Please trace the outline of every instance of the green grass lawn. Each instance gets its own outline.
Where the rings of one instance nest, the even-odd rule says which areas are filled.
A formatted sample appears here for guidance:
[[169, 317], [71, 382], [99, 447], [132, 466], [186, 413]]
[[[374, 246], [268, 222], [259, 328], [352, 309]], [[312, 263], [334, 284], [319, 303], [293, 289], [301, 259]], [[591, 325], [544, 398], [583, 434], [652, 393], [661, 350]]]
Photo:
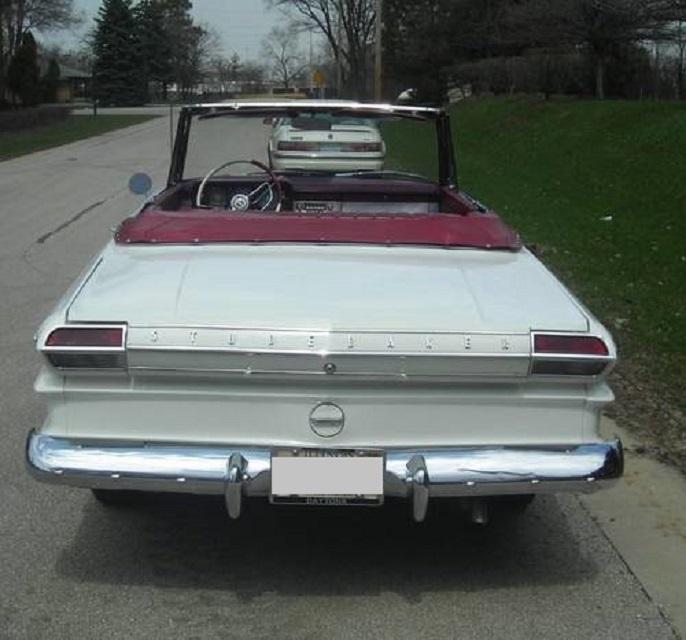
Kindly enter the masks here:
[[[671, 103], [562, 100], [545, 101], [528, 97], [470, 100], [451, 108], [461, 187], [489, 205], [521, 233], [526, 243], [535, 243], [543, 249], [542, 258], [612, 331], [620, 346], [620, 373], [632, 377], [639, 387], [655, 390], [654, 397], [683, 409], [686, 405], [686, 104]], [[432, 149], [418, 144], [402, 161], [409, 170], [428, 168]]]
[[526, 242], [544, 246], [544, 258], [617, 335], [624, 356], [636, 364], [648, 365], [657, 358], [659, 382], [667, 385], [674, 400], [684, 406], [686, 366], [686, 104], [638, 102], [555, 101], [550, 103], [528, 98], [469, 101], [453, 109], [462, 187], [485, 201], [521, 232]]
[[145, 122], [156, 116], [140, 115], [117, 115], [79, 116], [71, 115], [65, 121], [42, 127], [19, 131], [15, 133], [0, 133], [0, 161], [6, 160], [39, 151], [109, 132], [121, 128]]

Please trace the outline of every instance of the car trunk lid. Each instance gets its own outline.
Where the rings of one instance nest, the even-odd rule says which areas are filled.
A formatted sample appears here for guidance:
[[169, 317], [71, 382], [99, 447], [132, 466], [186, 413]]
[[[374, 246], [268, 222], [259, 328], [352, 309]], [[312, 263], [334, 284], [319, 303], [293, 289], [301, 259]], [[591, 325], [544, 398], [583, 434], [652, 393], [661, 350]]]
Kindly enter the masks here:
[[69, 322], [127, 322], [129, 362], [142, 367], [264, 372], [407, 376], [454, 375], [526, 376], [530, 361], [530, 331], [535, 330], [587, 332], [589, 321], [578, 305], [543, 266], [527, 252], [495, 252], [406, 247], [281, 245], [253, 246], [242, 245], [127, 247], [110, 245], [101, 263], [69, 307]]

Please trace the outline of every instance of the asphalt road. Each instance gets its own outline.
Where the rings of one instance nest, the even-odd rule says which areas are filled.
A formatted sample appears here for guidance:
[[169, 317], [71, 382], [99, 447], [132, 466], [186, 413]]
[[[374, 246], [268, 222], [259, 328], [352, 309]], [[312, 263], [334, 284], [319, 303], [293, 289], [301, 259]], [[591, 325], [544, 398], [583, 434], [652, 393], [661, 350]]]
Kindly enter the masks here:
[[518, 521], [502, 521], [482, 530], [463, 524], [450, 510], [431, 511], [425, 525], [413, 525], [407, 505], [390, 506], [380, 510], [306, 511], [251, 504], [240, 522], [229, 522], [219, 501], [168, 497], [130, 509], [109, 510], [96, 503], [87, 492], [37, 484], [23, 470], [25, 432], [42, 421], [43, 409], [31, 390], [38, 362], [31, 336], [46, 312], [110, 235], [110, 228], [137, 205], [125, 186], [130, 173], [146, 169], [161, 184], [168, 164], [168, 122], [159, 120], [0, 165], [0, 289], [1, 311], [0, 390], [0, 638], [340, 638], [587, 638], [658, 639], [674, 637], [668, 623], [576, 497], [543, 498]]

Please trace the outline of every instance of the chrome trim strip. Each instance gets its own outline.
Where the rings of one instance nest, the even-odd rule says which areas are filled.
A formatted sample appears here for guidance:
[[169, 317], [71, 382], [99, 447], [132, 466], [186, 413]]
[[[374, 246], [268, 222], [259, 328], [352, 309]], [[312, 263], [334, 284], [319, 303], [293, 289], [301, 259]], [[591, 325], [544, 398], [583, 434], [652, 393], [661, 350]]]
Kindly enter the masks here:
[[[225, 495], [232, 514], [240, 514], [240, 496], [269, 496], [271, 492], [271, 448], [240, 445], [204, 445], [86, 440], [51, 437], [34, 431], [29, 434], [26, 453], [29, 471], [40, 481], [81, 487]], [[430, 497], [466, 497], [526, 493], [551, 493], [563, 491], [588, 492], [602, 487], [623, 474], [623, 453], [621, 441], [612, 441], [569, 446], [522, 447], [518, 446], [397, 449], [385, 449], [384, 495], [414, 499], [416, 517], [423, 518], [425, 501]]]
[[[529, 331], [508, 332], [504, 334], [500, 332], [488, 331], [452, 331], [429, 329], [361, 329], [337, 328], [333, 330], [309, 327], [299, 327], [286, 329], [270, 326], [218, 325], [210, 324], [199, 324], [157, 323], [153, 325], [149, 324], [131, 325], [132, 330], [178, 329], [191, 330], [216, 329], [229, 332], [234, 331], [242, 331], [272, 333], [313, 335], [322, 334], [326, 335], [335, 334], [346, 335], [350, 334], [359, 335], [402, 335], [419, 336], [430, 335], [435, 337], [444, 336], [462, 336], [466, 335], [475, 336], [479, 335], [500, 337], [510, 336], [525, 337], [529, 339], [530, 335]], [[553, 331], [545, 334], [554, 335]]]
[[[369, 356], [395, 359], [404, 357], [409, 358], [476, 358], [490, 359], [511, 358], [518, 358], [529, 361], [529, 353], [507, 352], [449, 352], [388, 350], [384, 351], [377, 350], [371, 351], [356, 350], [344, 351], [317, 349], [308, 350], [300, 349], [276, 349], [253, 348], [168, 346], [164, 345], [155, 346], [139, 345], [130, 345], [127, 351], [149, 352], [202, 353], [229, 353], [237, 355], [271, 355], [275, 356], [290, 355], [296, 356], [345, 357]], [[555, 356], [552, 360], [559, 360]]]
[[533, 354], [533, 360], [536, 362], [556, 362], [560, 361], [585, 362], [604, 362], [609, 363], [614, 362], [615, 358], [611, 356], [598, 356], [586, 354], [570, 354], [538, 353]]
[[[252, 368], [232, 369], [228, 368], [220, 369], [169, 367], [165, 368], [140, 365], [127, 367], [127, 371], [132, 373], [185, 374], [223, 374], [237, 376], [309, 376], [333, 378], [354, 378], [360, 380], [365, 379], [412, 380], [438, 382], [442, 381], [453, 382], [458, 380], [471, 379], [493, 383], [501, 382], [506, 383], [515, 381], [519, 382], [527, 377], [526, 373], [499, 374], [466, 372], [462, 373], [431, 373], [427, 374], [396, 372], [355, 371], [336, 371], [334, 375], [323, 370], [290, 370], [286, 369], [272, 370]], [[586, 381], [590, 380], [588, 376], [564, 376], [564, 380], [575, 378]], [[87, 369], [61, 369], [69, 372], [86, 371], [93, 372]], [[547, 376], [556, 379], [563, 376]], [[535, 376], [542, 378], [546, 376]]]
[[438, 357], [464, 356], [477, 358], [490, 357], [530, 357], [530, 338], [528, 334], [515, 333], [419, 332], [315, 330], [277, 330], [201, 327], [146, 327], [130, 326], [127, 337], [127, 349], [132, 352], [186, 352], [190, 353], [209, 352], [240, 354], [249, 354], [345, 356], [353, 354], [363, 356], [389, 355], [406, 356], [422, 355]]
[[326, 111], [331, 108], [355, 109], [371, 111], [378, 111], [384, 113], [423, 113], [437, 115], [442, 111], [438, 108], [421, 106], [405, 105], [395, 105], [388, 103], [366, 103], [354, 101], [321, 100], [317, 101], [309, 100], [294, 100], [288, 101], [277, 101], [271, 102], [267, 101], [212, 103], [192, 103], [184, 106], [187, 108], [202, 108], [235, 111], [257, 109], [275, 110], [293, 108], [297, 108]]

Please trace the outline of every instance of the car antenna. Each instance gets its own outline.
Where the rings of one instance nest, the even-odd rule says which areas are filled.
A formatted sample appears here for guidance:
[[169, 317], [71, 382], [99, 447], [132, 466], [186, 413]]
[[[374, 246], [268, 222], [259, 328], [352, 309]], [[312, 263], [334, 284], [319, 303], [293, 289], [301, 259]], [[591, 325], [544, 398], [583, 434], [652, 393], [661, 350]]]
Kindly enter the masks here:
[[169, 105], [169, 129], [170, 151], [170, 156], [173, 156], [174, 142], [174, 138], [173, 115], [173, 104], [170, 98]]

